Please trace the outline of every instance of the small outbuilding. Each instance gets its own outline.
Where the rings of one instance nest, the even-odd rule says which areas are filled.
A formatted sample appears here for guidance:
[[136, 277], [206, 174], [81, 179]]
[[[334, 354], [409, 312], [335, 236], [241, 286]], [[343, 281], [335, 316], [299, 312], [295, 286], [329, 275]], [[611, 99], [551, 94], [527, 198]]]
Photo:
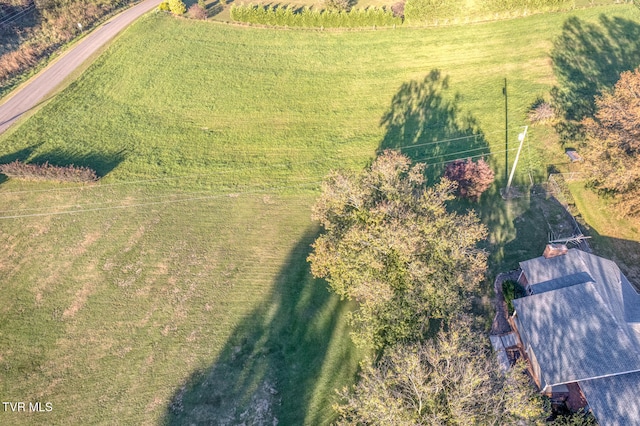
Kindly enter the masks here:
[[569, 149], [570, 150], [566, 150], [566, 154], [569, 158], [571, 162], [581, 162], [584, 160], [583, 159], [575, 150]]

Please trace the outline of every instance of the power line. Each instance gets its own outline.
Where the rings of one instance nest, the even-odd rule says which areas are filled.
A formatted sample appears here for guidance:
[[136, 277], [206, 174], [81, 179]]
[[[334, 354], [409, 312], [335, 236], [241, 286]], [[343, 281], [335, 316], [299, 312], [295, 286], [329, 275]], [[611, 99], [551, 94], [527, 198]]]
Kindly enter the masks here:
[[[441, 158], [453, 155], [459, 155], [467, 153], [476, 151], [490, 149], [498, 145], [499, 144], [493, 144], [495, 145], [490, 145], [476, 148], [467, 150], [460, 151], [449, 153], [444, 153], [436, 156], [419, 158], [413, 161], [418, 161], [422, 162], [422, 161]], [[500, 151], [491, 151], [486, 154], [480, 154], [483, 155], [493, 155], [497, 153], [503, 153], [507, 150], [502, 150]], [[452, 162], [454, 161], [469, 158], [464, 156], [459, 158], [447, 160], [443, 162]], [[510, 149], [508, 150], [511, 151], [518, 148]]]
[[[175, 193], [150, 197], [145, 197], [141, 199], [135, 199], [132, 201], [143, 201], [143, 203], [104, 207], [89, 209], [85, 209], [73, 210], [65, 212], [36, 213], [29, 215], [13, 215], [0, 217], [0, 219], [16, 218], [21, 217], [33, 217], [56, 214], [63, 214], [77, 212], [82, 212], [128, 208], [139, 206], [181, 202], [185, 201], [206, 199], [224, 196], [219, 194], [202, 197], [193, 197], [184, 199], [149, 202], [145, 200], [152, 200], [178, 196], [183, 195], [189, 195], [206, 193], [206, 191], [192, 191], [180, 194]], [[51, 192], [66, 191], [70, 190], [81, 191], [88, 189], [99, 189], [131, 184], [156, 182], [186, 178], [199, 177], [210, 177], [213, 175], [219, 175], [221, 171], [202, 174], [193, 174], [170, 177], [131, 181], [100, 185], [65, 188], [57, 188], [41, 190], [7, 192], [3, 194], [17, 194]], [[441, 154], [436, 156], [413, 159], [417, 162], [424, 162], [427, 167], [446, 163], [467, 158], [475, 158], [493, 155], [515, 150], [517, 148], [493, 152], [484, 153], [470, 156], [466, 155], [459, 158], [430, 163], [425, 161], [449, 156], [465, 154], [495, 147], [495, 145], [489, 145], [487, 146]], [[288, 168], [293, 166], [314, 163], [320, 164], [318, 160], [312, 160], [304, 162], [280, 164], [276, 166], [284, 166]], [[45, 207], [37, 208], [16, 209], [0, 211], [0, 213], [16, 211], [36, 211], [45, 209]], [[66, 208], [76, 206], [81, 206], [79, 203], [73, 205], [51, 206], [46, 207], [47, 209], [54, 208]], [[113, 201], [109, 201], [90, 203], [84, 205], [100, 205], [118, 202], [118, 200]], [[251, 170], [273, 167], [275, 165], [265, 165], [248, 168]], [[444, 142], [454, 140], [463, 140], [465, 137], [439, 141]], [[275, 188], [286, 188], [299, 186], [299, 184], [290, 186], [272, 187]], [[239, 170], [226, 170], [225, 172], [236, 172]]]
[[[105, 188], [144, 183], [153, 183], [186, 178], [209, 177], [246, 170], [247, 169], [228, 169], [224, 170], [213, 171], [206, 173], [200, 173], [147, 179], [117, 182], [104, 184], [86, 184], [82, 186], [78, 186], [62, 188], [55, 188], [36, 190], [11, 191], [5, 192], [0, 192], [0, 195], [13, 195], [18, 194], [41, 193], [67, 191], [88, 190]], [[276, 164], [275, 166], [282, 166], [283, 169], [295, 165], [299, 165], [316, 163], [320, 164], [318, 160], [304, 161], [306, 162]], [[274, 167], [274, 164], [258, 166], [248, 168], [251, 170]]]
[[[105, 184], [93, 184], [73, 187], [61, 188], [54, 188], [38, 190], [11, 191], [7, 192], [0, 192], [0, 196], [4, 195], [8, 195], [32, 193], [43, 193], [61, 191], [76, 191], [80, 189], [85, 190], [100, 189], [108, 187], [112, 187], [135, 184], [142, 184], [197, 177], [209, 177], [213, 175], [218, 175], [222, 173], [231, 173], [247, 169], [231, 169], [229, 170], [222, 170], [206, 173], [199, 173], [138, 180], [130, 181], [117, 182]], [[422, 144], [414, 145], [406, 145], [387, 149], [394, 150], [400, 150], [404, 148], [411, 148], [467, 139], [477, 136], [498, 133], [496, 131], [491, 133], [471, 135], [460, 137], [434, 141]], [[298, 165], [315, 163], [320, 164], [319, 160], [311, 160], [303, 162], [293, 162], [276, 164], [275, 166], [280, 166], [287, 168]], [[490, 148], [497, 145], [493, 145], [485, 147], [462, 151], [458, 151], [446, 154], [442, 154], [442, 156], [456, 155], [481, 149]], [[252, 170], [264, 168], [273, 168], [274, 164], [266, 164], [261, 166], [254, 166], [250, 168]], [[415, 161], [425, 160], [439, 158], [440, 156], [426, 157]]]
[[[9, 195], [39, 193], [46, 193], [68, 191], [74, 191], [78, 192], [86, 190], [103, 189], [127, 185], [152, 183], [186, 178], [209, 177], [214, 177], [223, 173], [231, 173], [241, 171], [247, 172], [247, 168], [238, 170], [237, 169], [197, 174], [192, 174], [169, 177], [130, 181], [107, 184], [88, 185], [62, 188], [55, 188], [35, 190], [0, 192], [0, 195]], [[497, 145], [488, 145], [488, 146], [459, 151], [448, 153], [444, 153], [440, 155], [415, 159], [416, 162], [423, 162], [430, 160], [451, 156], [456, 156], [485, 149], [491, 149]], [[458, 158], [454, 158], [440, 162], [426, 163], [427, 166], [437, 165], [462, 159], [483, 157], [506, 152], [506, 150], [484, 153], [479, 155], [465, 156]], [[315, 163], [320, 164], [319, 160], [311, 160], [303, 162], [278, 164], [275, 166], [283, 166], [288, 168], [296, 166]], [[248, 170], [254, 170], [274, 167], [274, 165], [263, 165], [248, 168]], [[343, 160], [347, 158], [339, 158]], [[513, 148], [508, 151], [513, 151]]]
[[[0, 214], [13, 212], [20, 211], [33, 211], [44, 210], [54, 208], [60, 208], [58, 209], [77, 207], [108, 204], [117, 202], [122, 200], [112, 200], [108, 201], [94, 202], [79, 204], [81, 203], [77, 203], [62, 205], [48, 206], [44, 207], [22, 208], [13, 209], [5, 210], [0, 210]], [[128, 199], [128, 201], [138, 201], [174, 197], [182, 195], [190, 195], [210, 193], [210, 191], [186, 191], [188, 192], [175, 193], [171, 193], [163, 195], [153, 196], [135, 199]]]
[[32, 3], [31, 5], [20, 11], [16, 12], [2, 20], [0, 20], [0, 25], [5, 24], [5, 23], [14, 21], [19, 17], [30, 11], [35, 8], [35, 3]]
[[[502, 153], [515, 151], [518, 148], [510, 148], [512, 149], [487, 153], [485, 154], [480, 154], [472, 156], [467, 156], [455, 159], [448, 160], [434, 163], [429, 163], [425, 165], [430, 166], [431, 166], [449, 163], [457, 160], [472, 159], [478, 158], [486, 156], [490, 156]], [[416, 160], [419, 161], [421, 160]]]
[[[20, 215], [16, 215], [0, 216], [0, 220], [39, 217], [92, 212], [153, 206], [156, 205], [163, 205], [187, 202], [208, 200], [222, 198], [234, 195], [243, 195], [274, 191], [292, 188], [298, 188], [308, 186], [320, 185], [323, 181], [309, 181], [311, 182], [300, 183], [293, 185], [287, 185], [275, 186], [267, 188], [260, 188], [238, 192], [232, 192], [221, 194], [214, 194], [206, 196], [198, 197], [181, 198], [173, 200], [144, 202], [134, 204], [100, 207], [85, 209], [67, 210], [59, 212], [53, 211]], [[463, 158], [474, 158], [502, 153], [507, 150], [491, 153], [481, 154]], [[139, 199], [141, 201], [174, 196], [177, 194], [167, 194], [169, 195]], [[441, 161], [443, 162], [425, 163], [427, 167], [449, 162], [454, 160]], [[93, 203], [88, 205], [105, 204], [109, 202], [103, 203]], [[26, 209], [23, 211], [30, 211], [38, 209]], [[508, 151], [516, 150], [518, 148], [513, 148]], [[192, 194], [203, 193], [201, 192], [189, 193]]]
[[478, 136], [482, 136], [482, 134], [473, 134], [475, 135], [470, 135], [454, 138], [442, 140], [438, 140], [430, 142], [419, 144], [406, 145], [395, 147], [387, 148], [393, 150], [401, 150], [405, 148], [414, 148], [449, 142], [462, 140], [466, 139], [477, 138]]
[[[151, 200], [178, 196], [183, 195], [189, 195], [206, 193], [206, 191], [198, 191], [179, 194], [176, 193], [130, 200], [128, 201], [143, 201], [140, 203], [115, 206], [101, 207], [89, 209], [82, 209], [60, 212], [50, 212], [21, 215], [0, 216], [0, 219], [8, 219], [32, 217], [46, 216], [64, 214], [130, 208], [143, 206], [167, 204], [190, 201], [203, 200], [224, 197], [234, 193], [217, 194], [200, 197], [181, 198], [174, 200], [147, 202], [145, 200]], [[265, 188], [260, 188], [237, 193], [238, 194], [246, 194], [266, 191], [299, 187], [322, 183], [322, 181], [313, 181], [301, 184], [276, 186]], [[504, 150], [491, 153], [485, 153], [472, 156], [466, 156], [457, 159], [476, 158], [498, 154], [504, 152]], [[2, 211], [0, 213], [15, 211], [35, 211], [45, 209], [46, 208], [37, 208], [17, 209]], [[452, 159], [444, 161], [428, 163], [424, 163], [427, 167], [437, 165], [443, 164], [456, 160]], [[97, 205], [114, 203], [122, 200], [109, 201], [84, 204], [86, 205]], [[47, 209], [73, 207], [68, 205], [64, 206], [48, 206]], [[508, 151], [513, 151], [518, 148], [513, 148]], [[420, 159], [415, 161], [421, 161]], [[80, 207], [81, 205], [75, 205]]]
[[[396, 147], [392, 147], [386, 148], [392, 150], [408, 148], [413, 148], [449, 142], [462, 140], [467, 139], [473, 139], [471, 138], [477, 139], [478, 137], [483, 138], [487, 135], [490, 135], [498, 133], [502, 133], [502, 129], [498, 131], [496, 131], [485, 133], [479, 133], [453, 138], [433, 141], [419, 144], [407, 145], [403, 145]], [[509, 129], [511, 130], [516, 129], [520, 129], [520, 126], [514, 126]]]
[[0, 216], [0, 220], [39, 217], [92, 212], [143, 207], [172, 204], [185, 202], [209, 200], [220, 198], [228, 197], [232, 195], [242, 195], [274, 191], [291, 188], [297, 188], [301, 187], [321, 184], [322, 180], [294, 185], [286, 185], [278, 187], [272, 187], [267, 190], [263, 189], [248, 191], [209, 195], [209, 196], [185, 198], [173, 200], [150, 202], [133, 204], [103, 207], [99, 207], [90, 209], [86, 209], [70, 210], [58, 212], [53, 211], [21, 215]]
[[449, 153], [444, 153], [440, 155], [427, 158], [424, 158], [424, 160], [432, 159], [450, 156], [453, 155], [458, 155], [476, 151], [485, 150], [489, 149], [492, 153], [491, 148], [495, 147], [496, 145], [491, 146], [487, 145], [488, 146], [484, 146], [471, 149]]

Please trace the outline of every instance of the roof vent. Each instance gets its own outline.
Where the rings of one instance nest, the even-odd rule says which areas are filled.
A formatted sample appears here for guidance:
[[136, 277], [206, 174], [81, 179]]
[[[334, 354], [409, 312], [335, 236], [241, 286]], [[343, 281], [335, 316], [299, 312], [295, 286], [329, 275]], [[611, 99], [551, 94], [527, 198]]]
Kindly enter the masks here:
[[568, 249], [566, 245], [562, 244], [547, 244], [545, 249], [543, 253], [543, 257], [547, 259], [559, 256], [564, 255], [568, 252]]

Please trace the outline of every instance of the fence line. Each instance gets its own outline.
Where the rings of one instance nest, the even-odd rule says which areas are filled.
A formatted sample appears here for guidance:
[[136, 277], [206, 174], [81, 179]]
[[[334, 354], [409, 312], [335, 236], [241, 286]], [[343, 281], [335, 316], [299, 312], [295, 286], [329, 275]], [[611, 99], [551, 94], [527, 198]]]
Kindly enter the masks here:
[[[580, 214], [576, 206], [575, 200], [568, 187], [566, 182], [570, 180], [581, 180], [582, 174], [578, 172], [573, 173], [560, 173], [550, 174], [548, 180], [548, 186], [555, 197], [572, 219], [574, 236], [581, 236], [585, 234], [575, 217], [580, 215]], [[579, 239], [578, 245], [583, 251], [591, 252], [591, 249], [586, 239]]]

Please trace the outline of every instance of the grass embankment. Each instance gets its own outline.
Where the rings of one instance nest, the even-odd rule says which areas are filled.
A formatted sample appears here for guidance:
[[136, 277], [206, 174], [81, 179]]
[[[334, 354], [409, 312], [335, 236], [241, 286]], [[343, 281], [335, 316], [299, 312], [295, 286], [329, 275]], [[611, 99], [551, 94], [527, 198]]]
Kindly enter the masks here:
[[[535, 10], [515, 10], [499, 13], [465, 13], [456, 19], [440, 20], [439, 25], [447, 25], [472, 22], [509, 19], [539, 13]], [[325, 0], [292, 0], [275, 2], [271, 0], [248, 0], [246, 1], [238, 1], [237, 4], [242, 5], [252, 4], [257, 5], [274, 6], [291, 6], [299, 8], [308, 7], [314, 9], [321, 10], [325, 8]], [[230, 2], [226, 5], [221, 4], [220, 0], [206, 0], [209, 19], [224, 21], [231, 21], [230, 8]], [[381, 7], [389, 9], [401, 0], [361, 0], [352, 2], [352, 7], [356, 8]], [[619, 4], [621, 2], [614, 0], [574, 0], [573, 5], [576, 9], [580, 9], [606, 5]], [[465, 4], [469, 10], [482, 9], [477, 5], [484, 2], [483, 0], [468, 0]], [[194, 0], [188, 0], [184, 3], [188, 5], [196, 3]], [[432, 21], [430, 25], [435, 25]]]
[[[6, 181], [0, 187], [3, 210], [0, 227], [5, 255], [0, 263], [0, 275], [6, 296], [0, 309], [0, 363], [4, 401], [51, 401], [55, 411], [41, 414], [0, 413], [0, 422], [67, 424], [109, 423], [118, 418], [130, 423], [247, 421], [276, 416], [282, 424], [325, 423], [332, 419], [333, 389], [352, 381], [358, 357], [351, 346], [344, 324], [345, 306], [327, 294], [324, 284], [310, 279], [305, 259], [316, 229], [309, 218], [318, 182], [331, 167], [360, 169], [380, 147], [416, 146], [403, 152], [431, 163], [430, 174], [436, 176], [445, 160], [494, 150], [493, 164], [504, 181], [503, 77], [509, 77], [510, 137], [514, 144], [528, 106], [554, 82], [547, 54], [567, 15], [558, 14], [482, 25], [421, 30], [404, 29], [355, 33], [270, 30], [239, 28], [151, 15], [134, 25], [75, 83], [22, 125], [0, 139], [2, 163], [13, 159], [90, 166], [105, 176], [96, 188]], [[498, 200], [495, 187], [478, 207], [491, 232], [492, 265], [496, 268], [513, 267], [516, 261], [540, 254], [547, 231], [525, 198], [507, 205]], [[529, 132], [531, 153], [524, 151], [517, 180], [527, 182], [530, 164], [533, 177], [545, 175], [540, 135], [534, 127]], [[628, 18], [638, 14], [632, 6], [579, 11], [579, 18], [594, 21], [601, 12]]]

